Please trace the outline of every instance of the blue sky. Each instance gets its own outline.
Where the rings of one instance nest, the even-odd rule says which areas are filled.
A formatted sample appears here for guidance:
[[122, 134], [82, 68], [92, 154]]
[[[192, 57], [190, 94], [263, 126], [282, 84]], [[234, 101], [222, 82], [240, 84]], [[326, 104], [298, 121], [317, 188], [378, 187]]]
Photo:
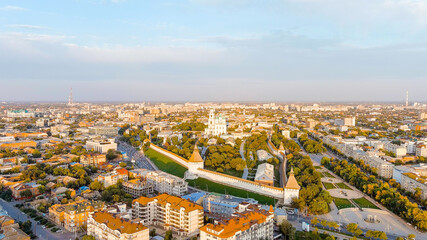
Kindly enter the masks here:
[[70, 0], [64, 1], [0, 0], [0, 87], [1, 91], [0, 100], [15, 101], [39, 100], [44, 101], [66, 101], [69, 90], [73, 86], [76, 101], [306, 101], [403, 101], [407, 89], [412, 101], [427, 101], [427, 0], [214, 0], [139, 1], [135, 0]]

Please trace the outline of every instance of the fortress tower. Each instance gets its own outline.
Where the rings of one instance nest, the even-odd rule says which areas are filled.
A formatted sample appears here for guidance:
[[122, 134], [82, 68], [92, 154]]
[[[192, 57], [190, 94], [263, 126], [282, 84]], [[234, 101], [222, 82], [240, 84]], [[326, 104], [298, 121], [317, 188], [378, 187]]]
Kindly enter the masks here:
[[293, 198], [298, 198], [299, 196], [299, 191], [301, 187], [299, 185], [294, 175], [294, 173], [293, 168], [292, 168], [285, 187], [284, 188], [284, 204], [287, 205], [291, 203]]

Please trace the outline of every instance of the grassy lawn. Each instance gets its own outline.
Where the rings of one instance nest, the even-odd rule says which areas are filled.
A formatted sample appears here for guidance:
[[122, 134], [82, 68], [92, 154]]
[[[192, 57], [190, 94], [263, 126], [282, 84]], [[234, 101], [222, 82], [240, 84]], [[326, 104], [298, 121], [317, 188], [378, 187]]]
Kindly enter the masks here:
[[323, 167], [319, 166], [314, 166], [315, 169], [321, 169]]
[[203, 178], [199, 178], [195, 180], [186, 180], [189, 182], [189, 186], [198, 188], [202, 190], [224, 194], [226, 193], [235, 196], [245, 198], [252, 198], [256, 200], [260, 203], [263, 204], [274, 205], [275, 201], [277, 202], [278, 201], [274, 199], [269, 197], [244, 190], [235, 188], [217, 183], [208, 180]]
[[363, 197], [364, 198], [353, 199], [354, 202], [362, 208], [366, 208], [379, 209], [378, 207], [371, 202], [365, 198]]
[[347, 199], [338, 198], [334, 198], [334, 202], [338, 209], [341, 209], [354, 207], [352, 203]]
[[351, 190], [351, 189], [347, 184], [343, 183], [339, 183], [335, 184], [340, 188], [342, 189], [346, 189]]
[[323, 172], [323, 173], [326, 177], [333, 178], [334, 178], [334, 176], [328, 172]]
[[187, 170], [186, 168], [175, 162], [166, 156], [163, 155], [159, 153], [152, 149], [150, 149], [145, 152], [145, 154], [159, 169], [163, 171], [174, 175], [183, 178], [184, 174]]
[[324, 182], [322, 182], [325, 188], [328, 189], [334, 189], [335, 187], [332, 183]]

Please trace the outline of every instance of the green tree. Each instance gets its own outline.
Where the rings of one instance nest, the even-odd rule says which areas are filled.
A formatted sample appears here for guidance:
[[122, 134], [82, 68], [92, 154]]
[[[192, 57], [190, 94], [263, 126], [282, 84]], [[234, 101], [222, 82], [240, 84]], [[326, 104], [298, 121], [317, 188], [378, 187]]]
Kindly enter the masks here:
[[166, 231], [164, 240], [165, 239], [166, 240], [172, 240], [173, 239], [172, 232], [173, 231], [170, 230]]
[[20, 196], [23, 198], [29, 198], [33, 196], [32, 192], [31, 191], [27, 189], [28, 190], [25, 190], [21, 192], [20, 191]]
[[96, 240], [96, 238], [94, 236], [90, 235], [86, 235], [84, 236], [83, 236], [82, 240]]
[[295, 239], [295, 234], [296, 230], [289, 221], [285, 220], [283, 220], [281, 226], [280, 225], [280, 230], [285, 237], [286, 240], [291, 240]]
[[128, 165], [124, 162], [120, 162], [119, 166], [123, 168], [124, 168]]

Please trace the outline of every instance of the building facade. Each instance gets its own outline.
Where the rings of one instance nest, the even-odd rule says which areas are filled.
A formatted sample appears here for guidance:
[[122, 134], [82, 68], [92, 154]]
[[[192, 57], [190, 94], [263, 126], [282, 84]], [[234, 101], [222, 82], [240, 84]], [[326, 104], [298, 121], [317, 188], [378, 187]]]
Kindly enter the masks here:
[[200, 229], [200, 240], [248, 240], [269, 239], [273, 239], [274, 213], [263, 210], [256, 209], [251, 211], [245, 211], [240, 213], [228, 220], [221, 221], [214, 223], [216, 224], [209, 223], [201, 228]]
[[104, 203], [100, 201], [89, 201], [84, 199], [80, 200], [66, 204], [55, 204], [49, 208], [49, 217], [52, 221], [61, 226], [65, 228], [66, 230], [74, 232], [75, 231], [79, 231], [81, 227], [85, 225], [90, 214], [104, 209]]
[[227, 133], [227, 126], [226, 119], [220, 114], [217, 116], [215, 116], [215, 111], [212, 109], [209, 114], [208, 126], [205, 130], [205, 134], [208, 135], [212, 135], [216, 136]]
[[120, 218], [118, 215], [104, 211], [101, 211], [90, 215], [87, 222], [87, 234], [93, 236], [97, 240], [149, 240], [149, 229], [142, 224], [133, 222]]
[[126, 182], [123, 182], [123, 190], [127, 193], [131, 195], [132, 195], [133, 198], [137, 198], [142, 196], [146, 196], [154, 192], [154, 185], [150, 183], [136, 179], [131, 180]]
[[104, 153], [106, 153], [111, 149], [115, 151], [117, 150], [117, 143], [114, 142], [114, 139], [110, 139], [106, 140], [89, 140], [86, 142], [86, 146], [85, 146], [87, 150], [93, 150], [97, 152]]
[[163, 226], [167, 230], [172, 230], [178, 232], [179, 235], [186, 236], [191, 236], [196, 234], [199, 232], [199, 228], [203, 226], [204, 220], [204, 216], [203, 207], [199, 205], [178, 197], [165, 194], [162, 194], [152, 198], [141, 197], [133, 201], [132, 206], [132, 217], [141, 219], [141, 223], [145, 225], [156, 225]]

